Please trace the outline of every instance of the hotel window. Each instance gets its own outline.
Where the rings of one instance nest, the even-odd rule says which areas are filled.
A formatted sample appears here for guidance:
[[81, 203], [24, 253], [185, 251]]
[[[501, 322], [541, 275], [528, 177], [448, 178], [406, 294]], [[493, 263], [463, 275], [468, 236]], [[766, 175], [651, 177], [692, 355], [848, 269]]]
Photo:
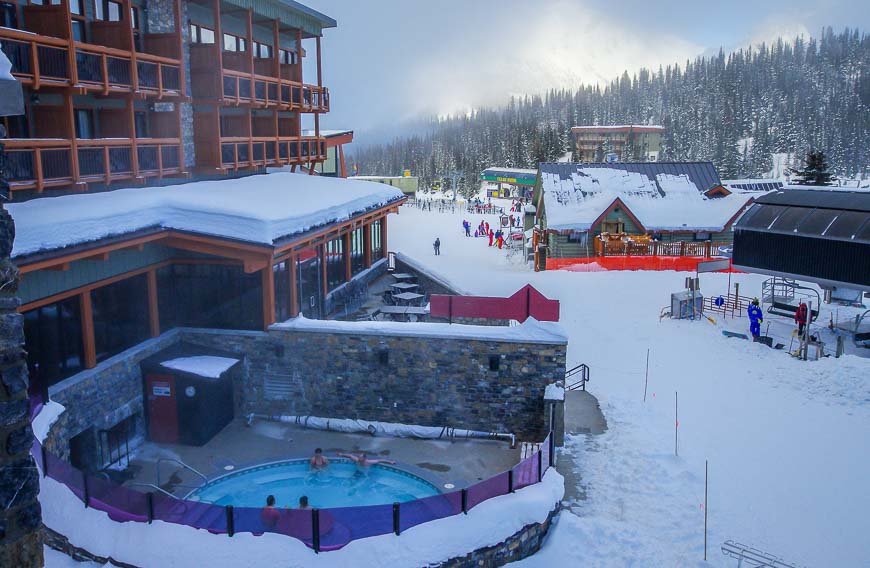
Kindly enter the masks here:
[[192, 23], [189, 25], [190, 37], [190, 43], [207, 44], [215, 44], [215, 35], [213, 30], [197, 24]]
[[94, 118], [93, 110], [89, 109], [76, 109], [74, 112], [76, 138], [83, 139], [92, 139], [96, 138]]
[[83, 344], [80, 314], [79, 295], [28, 311], [23, 313], [25, 337], [25, 348], [28, 354], [27, 362], [31, 382], [50, 386], [82, 370], [83, 366]]
[[372, 250], [371, 253], [372, 263], [383, 256], [383, 246], [381, 238], [381, 228], [382, 220], [373, 221], [370, 226], [371, 234], [371, 246]]
[[295, 52], [289, 50], [283, 49], [279, 49], [279, 55], [280, 63], [285, 64], [296, 64], [296, 56]]
[[248, 274], [239, 266], [198, 264], [193, 265], [177, 264], [157, 269], [159, 311], [161, 329], [166, 330], [180, 326], [200, 327], [224, 329], [244, 329], [255, 330], [263, 328], [262, 311], [262, 278], [259, 272]]
[[331, 291], [346, 281], [345, 274], [344, 255], [343, 238], [339, 237], [326, 243], [327, 275], [327, 290]]
[[95, 0], [95, 12], [97, 20], [117, 22], [122, 21], [122, 4], [113, 0]]
[[276, 321], [281, 322], [290, 318], [291, 291], [290, 288], [290, 261], [288, 260], [273, 265], [274, 290], [275, 300], [275, 315]]
[[272, 46], [267, 44], [259, 43], [261, 42], [253, 42], [254, 50], [254, 57], [261, 59], [272, 59]]
[[140, 8], [137, 6], [130, 6], [130, 19], [133, 32], [134, 46], [135, 44], [137, 50], [142, 50], [142, 40], [140, 24]]
[[146, 275], [142, 274], [91, 291], [93, 311], [93, 321], [96, 355], [96, 360], [100, 362], [147, 339], [150, 333], [148, 306], [147, 279]]
[[14, 29], [18, 28], [17, 8], [16, 4], [8, 2], [0, 2], [0, 26]]
[[365, 269], [364, 248], [364, 243], [363, 226], [354, 230], [350, 234], [351, 269], [354, 276]]
[[223, 33], [223, 48], [225, 51], [242, 52], [246, 51], [247, 48], [246, 39], [229, 33]]
[[134, 111], [135, 136], [138, 138], [145, 138], [149, 137], [149, 124], [147, 112], [143, 111]]

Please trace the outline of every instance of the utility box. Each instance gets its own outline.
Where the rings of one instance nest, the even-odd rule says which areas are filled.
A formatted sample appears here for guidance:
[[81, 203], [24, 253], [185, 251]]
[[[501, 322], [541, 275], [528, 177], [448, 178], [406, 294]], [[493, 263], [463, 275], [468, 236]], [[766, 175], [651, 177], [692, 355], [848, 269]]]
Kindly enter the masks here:
[[703, 311], [703, 295], [699, 292], [693, 292], [688, 290], [677, 293], [672, 293], [671, 298], [671, 318], [676, 319], [692, 319], [699, 318]]
[[234, 419], [234, 380], [241, 380], [240, 356], [181, 342], [145, 359], [140, 364], [143, 379], [144, 401], [148, 439], [153, 442], [202, 446]]

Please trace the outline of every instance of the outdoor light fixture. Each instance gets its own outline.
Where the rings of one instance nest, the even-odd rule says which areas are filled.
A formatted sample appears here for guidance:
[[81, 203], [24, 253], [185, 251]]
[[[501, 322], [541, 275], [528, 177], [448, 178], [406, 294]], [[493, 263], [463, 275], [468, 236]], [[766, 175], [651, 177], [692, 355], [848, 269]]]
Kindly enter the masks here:
[[378, 360], [380, 364], [386, 366], [389, 362], [389, 351], [385, 348], [378, 351]]

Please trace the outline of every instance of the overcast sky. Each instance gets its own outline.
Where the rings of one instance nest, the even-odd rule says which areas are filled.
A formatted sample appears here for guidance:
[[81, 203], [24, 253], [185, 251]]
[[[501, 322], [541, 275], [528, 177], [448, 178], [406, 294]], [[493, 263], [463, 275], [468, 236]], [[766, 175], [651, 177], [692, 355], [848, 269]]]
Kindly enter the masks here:
[[[730, 49], [782, 35], [818, 35], [823, 26], [870, 28], [869, 0], [731, 0], [727, 2], [700, 0], [300, 0], [337, 20], [338, 26], [323, 33], [324, 82], [332, 91], [332, 111], [324, 117], [322, 128], [354, 128], [358, 139], [396, 124], [422, 116], [460, 112], [476, 105], [504, 103], [512, 94], [531, 94], [553, 87], [573, 87], [580, 83], [605, 82], [627, 70], [631, 73], [642, 66], [655, 68], [724, 47]], [[313, 57], [308, 57], [305, 82], [314, 82]], [[309, 54], [313, 55], [313, 40], [308, 41]]]

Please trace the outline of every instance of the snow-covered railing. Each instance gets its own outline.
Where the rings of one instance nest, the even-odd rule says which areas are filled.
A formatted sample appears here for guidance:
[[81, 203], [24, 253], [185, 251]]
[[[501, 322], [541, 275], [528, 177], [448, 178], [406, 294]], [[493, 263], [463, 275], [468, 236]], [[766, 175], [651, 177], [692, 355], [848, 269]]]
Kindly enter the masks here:
[[141, 492], [110, 482], [105, 478], [83, 472], [52, 454], [34, 437], [31, 452], [42, 474], [66, 486], [86, 507], [105, 512], [113, 521], [150, 523], [158, 521], [184, 525], [231, 537], [236, 533], [278, 533], [298, 539], [316, 552], [336, 550], [357, 539], [393, 533], [397, 535], [416, 525], [468, 512], [484, 501], [539, 483], [547, 469], [554, 464], [554, 439], [551, 431], [537, 451], [509, 470], [464, 488], [416, 500], [379, 505], [322, 509], [289, 509], [223, 506], [204, 502], [179, 499], [162, 492]]

